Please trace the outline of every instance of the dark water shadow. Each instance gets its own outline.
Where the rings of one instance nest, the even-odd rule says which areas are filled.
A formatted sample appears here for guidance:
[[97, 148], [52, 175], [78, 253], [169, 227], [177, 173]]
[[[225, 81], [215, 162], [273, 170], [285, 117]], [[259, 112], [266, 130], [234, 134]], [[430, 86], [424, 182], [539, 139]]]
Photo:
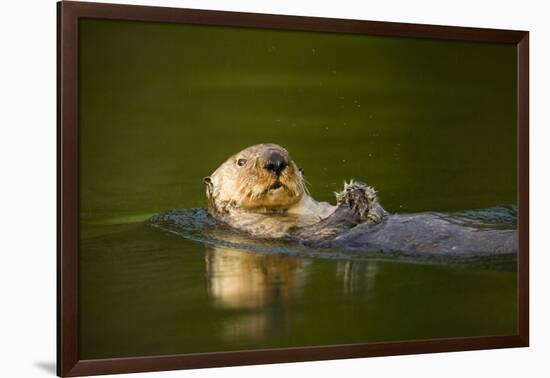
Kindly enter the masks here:
[[57, 372], [56, 369], [56, 363], [51, 361], [36, 361], [35, 363], [34, 361], [34, 366], [46, 372], [47, 373], [55, 376]]

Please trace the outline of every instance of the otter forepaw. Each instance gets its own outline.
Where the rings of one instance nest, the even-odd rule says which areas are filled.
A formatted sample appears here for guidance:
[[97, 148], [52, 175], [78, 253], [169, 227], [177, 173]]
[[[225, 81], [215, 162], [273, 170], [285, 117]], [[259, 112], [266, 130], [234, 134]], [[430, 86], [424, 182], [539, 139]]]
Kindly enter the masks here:
[[348, 206], [352, 213], [358, 217], [360, 222], [379, 223], [382, 217], [377, 211], [371, 211], [376, 207], [377, 201], [376, 191], [371, 187], [364, 183], [360, 182], [350, 181], [349, 183], [345, 183], [342, 191], [336, 194], [337, 206]]

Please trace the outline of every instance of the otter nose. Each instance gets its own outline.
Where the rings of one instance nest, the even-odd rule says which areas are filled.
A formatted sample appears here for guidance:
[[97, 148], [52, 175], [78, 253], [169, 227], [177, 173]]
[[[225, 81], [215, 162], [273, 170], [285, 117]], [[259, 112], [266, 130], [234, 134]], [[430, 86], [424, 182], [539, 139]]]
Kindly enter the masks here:
[[284, 156], [278, 152], [272, 152], [269, 156], [264, 166], [264, 168], [276, 174], [277, 176], [281, 174], [282, 171], [286, 168], [288, 164]]

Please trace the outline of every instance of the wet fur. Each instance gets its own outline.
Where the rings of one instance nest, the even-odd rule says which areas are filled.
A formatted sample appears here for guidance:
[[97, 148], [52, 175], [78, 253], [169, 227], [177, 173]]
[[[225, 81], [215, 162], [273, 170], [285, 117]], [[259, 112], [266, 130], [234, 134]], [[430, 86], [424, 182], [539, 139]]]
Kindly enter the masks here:
[[[375, 190], [363, 183], [351, 181], [345, 184], [342, 192], [336, 193], [337, 203], [336, 207], [324, 202], [317, 202], [308, 193], [303, 174], [285, 149], [275, 144], [260, 144], [245, 149], [227, 159], [213, 174], [205, 178], [210, 214], [235, 228], [259, 237], [274, 238], [286, 237], [291, 238], [323, 239], [331, 237], [345, 229], [352, 227], [360, 223], [379, 223], [386, 213], [378, 203]], [[278, 177], [264, 168], [268, 155], [275, 151], [286, 158], [288, 165]]]

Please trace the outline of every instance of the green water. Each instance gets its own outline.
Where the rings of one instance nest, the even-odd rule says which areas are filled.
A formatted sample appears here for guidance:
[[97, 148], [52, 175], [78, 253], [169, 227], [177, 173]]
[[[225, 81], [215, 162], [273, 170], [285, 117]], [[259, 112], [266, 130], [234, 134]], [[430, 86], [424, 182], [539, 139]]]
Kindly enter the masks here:
[[113, 21], [80, 20], [80, 158], [81, 180], [80, 302], [80, 359], [100, 358], [451, 337], [516, 334], [516, 266], [512, 262], [503, 266], [413, 264], [395, 261], [353, 260], [289, 256], [208, 246], [147, 227], [143, 220], [167, 209], [206, 206], [203, 179], [231, 154], [253, 143], [272, 142], [285, 146], [306, 174], [313, 198], [333, 202], [333, 194], [347, 178], [364, 180], [378, 189], [384, 206], [389, 212], [454, 211], [516, 203], [516, 51], [513, 45], [453, 42], [330, 34]]

